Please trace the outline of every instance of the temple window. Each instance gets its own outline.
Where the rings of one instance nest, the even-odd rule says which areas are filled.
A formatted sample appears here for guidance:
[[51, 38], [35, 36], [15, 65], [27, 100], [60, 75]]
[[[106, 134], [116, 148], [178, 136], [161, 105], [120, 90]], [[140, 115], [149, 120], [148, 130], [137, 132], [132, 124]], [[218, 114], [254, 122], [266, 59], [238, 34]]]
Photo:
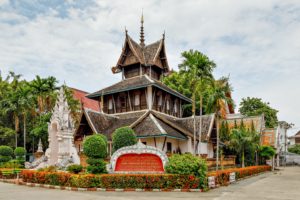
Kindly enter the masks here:
[[172, 143], [171, 142], [167, 142], [167, 152], [172, 152]]
[[122, 112], [125, 111], [126, 111], [126, 97], [125, 96], [121, 96], [120, 99], [121, 108]]
[[166, 109], [169, 110], [170, 110], [170, 102], [169, 98], [166, 102]]
[[135, 94], [134, 104], [135, 106], [139, 106], [140, 104], [140, 95], [139, 94]]
[[112, 99], [109, 99], [108, 104], [108, 109], [111, 110], [113, 109], [113, 106]]
[[162, 97], [161, 93], [158, 97], [158, 105], [161, 106], [162, 106]]

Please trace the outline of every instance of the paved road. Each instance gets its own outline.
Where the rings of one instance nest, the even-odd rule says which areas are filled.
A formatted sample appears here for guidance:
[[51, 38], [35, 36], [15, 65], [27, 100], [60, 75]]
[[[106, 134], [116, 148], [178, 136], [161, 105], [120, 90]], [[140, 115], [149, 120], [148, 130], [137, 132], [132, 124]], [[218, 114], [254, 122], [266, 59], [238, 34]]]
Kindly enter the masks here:
[[166, 192], [79, 192], [65, 191], [42, 188], [31, 188], [31, 187], [0, 183], [0, 200], [65, 200], [69, 199], [74, 200], [91, 200], [95, 199], [104, 200], [127, 200], [131, 199], [140, 200], [153, 199], [158, 200], [185, 199], [189, 199], [222, 200], [233, 200], [237, 199], [242, 200], [258, 200], [260, 199], [269, 200], [273, 199], [278, 200], [293, 200], [300, 199], [300, 167], [288, 167], [274, 173], [268, 173], [244, 180], [232, 185], [215, 189], [205, 193], [188, 193]]

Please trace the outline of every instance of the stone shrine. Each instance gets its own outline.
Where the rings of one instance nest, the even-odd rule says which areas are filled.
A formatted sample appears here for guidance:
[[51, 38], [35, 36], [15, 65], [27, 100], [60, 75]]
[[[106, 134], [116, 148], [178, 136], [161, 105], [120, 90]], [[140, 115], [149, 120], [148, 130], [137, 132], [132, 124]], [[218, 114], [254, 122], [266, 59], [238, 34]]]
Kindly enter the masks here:
[[53, 110], [52, 116], [48, 125], [48, 136], [49, 146], [44, 155], [37, 159], [32, 163], [26, 163], [26, 168], [40, 168], [50, 166], [56, 166], [61, 168], [65, 168], [68, 164], [80, 164], [80, 159], [78, 155], [77, 151], [74, 145], [74, 137], [73, 135], [75, 130], [74, 126], [74, 122], [71, 115], [63, 87], [61, 87], [56, 102], [55, 106]]
[[45, 154], [48, 159], [47, 164], [50, 165], [55, 165], [61, 167], [63, 167], [69, 163], [80, 164], [80, 160], [74, 145], [74, 139], [73, 135], [75, 130], [74, 129], [74, 122], [71, 115], [67, 101], [65, 97], [64, 90], [61, 86], [56, 104], [54, 108], [50, 122], [48, 125], [48, 134], [49, 148], [47, 149]]

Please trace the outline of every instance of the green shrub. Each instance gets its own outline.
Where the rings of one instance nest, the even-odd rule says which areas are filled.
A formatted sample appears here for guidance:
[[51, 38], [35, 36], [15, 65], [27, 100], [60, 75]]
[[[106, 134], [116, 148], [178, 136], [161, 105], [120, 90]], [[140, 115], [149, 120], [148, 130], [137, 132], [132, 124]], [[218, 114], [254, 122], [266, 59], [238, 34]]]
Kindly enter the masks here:
[[11, 160], [13, 158], [10, 156], [1, 156], [0, 154], [0, 163], [4, 164], [5, 163]]
[[207, 167], [205, 160], [202, 159], [191, 154], [185, 154], [181, 155], [177, 154], [173, 154], [169, 159], [169, 161], [166, 167], [166, 172], [171, 174], [192, 175], [193, 175], [200, 178], [200, 184], [202, 188], [206, 185], [206, 181]]
[[104, 134], [98, 133], [96, 134], [100, 136], [101, 136], [105, 142], [106, 147], [108, 145], [108, 141], [106, 136]]
[[104, 137], [100, 134], [96, 134], [86, 137], [83, 143], [83, 151], [86, 156], [90, 158], [106, 158], [107, 154], [107, 140], [104, 139], [105, 135]]
[[264, 158], [264, 159], [268, 159], [272, 158], [275, 154], [276, 152], [274, 148], [270, 146], [261, 146], [260, 149], [260, 156]]
[[57, 171], [57, 167], [55, 166], [49, 166], [47, 167], [46, 167], [38, 169], [38, 171], [43, 172], [56, 172]]
[[94, 187], [103, 188], [134, 188], [157, 189], [173, 189], [177, 188], [188, 189], [192, 189], [199, 188], [199, 178], [192, 175], [163, 174], [115, 174], [95, 175], [91, 174], [79, 175], [61, 172], [41, 172], [33, 170], [23, 170], [21, 175], [24, 182], [65, 186], [87, 188], [96, 188]]
[[81, 172], [83, 168], [83, 166], [76, 164], [72, 164], [74, 165], [70, 165], [67, 167], [67, 171], [72, 173], [77, 174]]
[[94, 174], [100, 174], [107, 173], [106, 166], [106, 164], [104, 160], [103, 159], [93, 158], [88, 158], [86, 162], [90, 165], [88, 166], [87, 167], [87, 172]]
[[289, 152], [293, 153], [300, 154], [300, 144], [296, 144], [294, 145], [289, 148], [288, 149]]
[[101, 187], [101, 176], [97, 175], [90, 174], [86, 174], [84, 175], [73, 175], [70, 177], [69, 184], [72, 187], [88, 188], [92, 188]]
[[14, 151], [14, 154], [17, 159], [19, 159], [23, 160], [26, 154], [26, 152], [25, 148], [21, 147], [17, 147]]
[[2, 146], [4, 145], [0, 146], [0, 156], [8, 156], [12, 157], [13, 155], [13, 149], [12, 148], [8, 146]]
[[131, 128], [127, 127], [123, 127], [116, 129], [112, 136], [113, 151], [115, 151], [123, 147], [127, 146], [131, 146], [137, 143], [137, 139], [135, 134], [133, 130]]

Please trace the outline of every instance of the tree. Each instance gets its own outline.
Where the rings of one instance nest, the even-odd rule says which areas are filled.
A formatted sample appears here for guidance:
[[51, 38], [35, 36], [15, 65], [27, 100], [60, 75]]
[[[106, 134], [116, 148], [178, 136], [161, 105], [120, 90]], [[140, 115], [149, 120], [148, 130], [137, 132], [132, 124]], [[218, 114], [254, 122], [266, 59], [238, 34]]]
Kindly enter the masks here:
[[193, 101], [192, 105], [188, 105], [184, 107], [185, 115], [189, 116], [196, 113], [196, 112], [200, 113], [202, 107], [206, 105], [206, 103], [201, 101], [205, 100], [207, 86], [213, 78], [212, 74], [213, 70], [216, 66], [214, 62], [205, 55], [199, 51], [189, 50], [182, 53], [183, 60], [181, 64], [179, 64], [179, 72], [173, 72], [168, 76], [163, 79], [164, 83], [173, 89], [179, 92], [187, 97], [192, 99]]
[[135, 134], [133, 130], [131, 128], [127, 127], [122, 127], [115, 130], [112, 136], [112, 139], [113, 151], [115, 151], [123, 147], [127, 146], [131, 146], [137, 143], [137, 139]]
[[[202, 115], [203, 95], [205, 86], [204, 82], [209, 81], [213, 79], [212, 71], [216, 66], [214, 62], [210, 60], [207, 56], [198, 51], [191, 50], [185, 51], [181, 54], [183, 58], [182, 64], [179, 64], [179, 75], [182, 76], [184, 81], [182, 81], [190, 90], [192, 101], [192, 113], [194, 117], [194, 154], [196, 150], [196, 130], [195, 126], [196, 104], [196, 96], [199, 95], [200, 102], [200, 116]], [[200, 118], [200, 128], [199, 133], [201, 133], [202, 118]], [[199, 140], [201, 140], [201, 134], [199, 134]]]
[[268, 102], [263, 102], [262, 99], [258, 98], [254, 98], [246, 97], [248, 98], [243, 98], [240, 104], [239, 112], [244, 115], [249, 116], [255, 116], [263, 114], [265, 119], [265, 124], [267, 128], [273, 128], [277, 126], [278, 121], [277, 117], [277, 113], [278, 111], [271, 107], [270, 106]]
[[233, 102], [231, 98], [226, 95], [232, 91], [232, 89], [228, 82], [228, 78], [221, 78], [221, 79], [214, 81], [211, 87], [210, 94], [208, 101], [207, 108], [208, 112], [215, 113], [217, 130], [217, 144], [216, 157], [217, 165], [216, 167], [218, 171], [219, 153], [219, 123], [220, 119], [224, 119], [226, 116], [226, 104], [232, 104], [233, 106]]
[[288, 148], [288, 151], [292, 153], [300, 154], [300, 144], [296, 144]]
[[86, 137], [83, 143], [83, 150], [84, 154], [88, 157], [87, 162], [90, 165], [87, 167], [87, 171], [94, 174], [105, 173], [106, 173], [106, 165], [103, 159], [106, 158], [107, 154], [107, 142], [101, 134], [95, 134], [90, 136]]
[[[271, 159], [275, 154], [276, 152], [274, 148], [270, 146], [261, 146], [260, 149], [259, 153], [260, 153], [261, 158], [262, 158], [264, 163], [265, 163], [267, 159]], [[273, 168], [274, 170], [274, 164], [272, 161]]]
[[245, 154], [251, 155], [258, 147], [259, 145], [259, 134], [258, 134], [254, 131], [250, 129], [246, 129], [245, 127], [241, 126], [237, 129], [232, 129], [230, 136], [230, 140], [229, 144], [230, 148], [236, 151], [236, 152], [239, 156], [241, 160], [242, 167], [245, 167]]
[[35, 79], [30, 82], [29, 85], [32, 89], [33, 93], [36, 97], [37, 101], [38, 109], [39, 114], [43, 114], [41, 113], [45, 112], [51, 111], [52, 107], [53, 109], [53, 104], [56, 98], [56, 94], [55, 92], [58, 88], [56, 85], [58, 81], [53, 77], [51, 76], [47, 78], [41, 78], [41, 77], [37, 75]]
[[11, 147], [14, 146], [15, 134], [16, 134], [14, 129], [13, 129], [6, 127], [0, 126], [0, 144], [6, 144]]
[[6, 115], [12, 116], [13, 122], [14, 120], [15, 138], [15, 147], [19, 146], [18, 145], [18, 135], [20, 128], [20, 120], [19, 115], [22, 109], [21, 106], [20, 97], [19, 99], [20, 95], [18, 92], [19, 89], [24, 82], [20, 82], [19, 78], [20, 80], [21, 75], [17, 75], [13, 72], [9, 72], [9, 74], [6, 80], [8, 81], [8, 80], [12, 79], [10, 83], [9, 84], [8, 90], [3, 98], [0, 103], [1, 111]]

